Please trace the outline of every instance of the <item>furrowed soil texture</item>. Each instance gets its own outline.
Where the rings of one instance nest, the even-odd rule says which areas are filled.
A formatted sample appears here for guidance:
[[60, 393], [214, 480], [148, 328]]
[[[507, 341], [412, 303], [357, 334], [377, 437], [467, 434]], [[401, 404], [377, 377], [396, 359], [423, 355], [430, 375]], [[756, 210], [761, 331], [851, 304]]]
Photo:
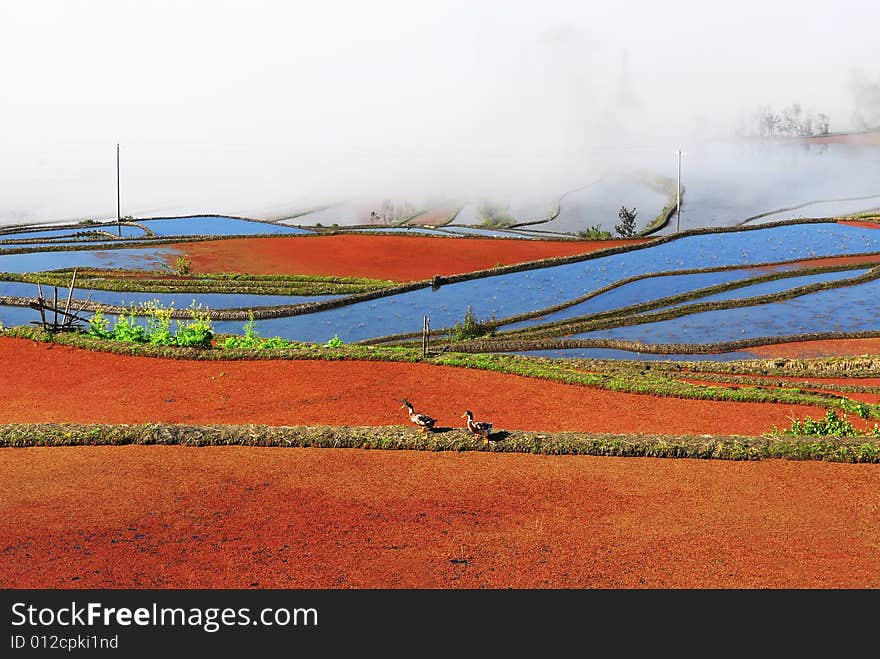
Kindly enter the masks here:
[[0, 586], [7, 588], [550, 588], [880, 588], [880, 474], [876, 465], [782, 461], [738, 462], [707, 460], [284, 448], [126, 446], [0, 449], [0, 551]]
[[0, 422], [142, 423], [147, 422], [210, 424], [325, 425], [404, 425], [409, 423], [400, 399], [407, 398], [446, 427], [462, 427], [461, 413], [470, 408], [478, 420], [493, 421], [497, 430], [577, 431], [607, 433], [760, 435], [775, 426], [788, 427], [790, 418], [824, 413], [822, 408], [801, 405], [695, 400], [616, 392], [512, 375], [419, 363], [343, 361], [192, 361], [115, 355], [19, 339], [0, 339], [0, 361], [11, 375], [0, 383]]

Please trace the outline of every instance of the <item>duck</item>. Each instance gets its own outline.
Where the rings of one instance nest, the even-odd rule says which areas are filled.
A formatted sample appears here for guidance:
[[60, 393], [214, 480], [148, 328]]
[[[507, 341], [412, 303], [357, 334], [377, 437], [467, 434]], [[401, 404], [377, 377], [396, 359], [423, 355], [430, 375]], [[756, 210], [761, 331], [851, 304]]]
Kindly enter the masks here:
[[482, 437], [487, 445], [489, 444], [489, 438], [493, 425], [491, 422], [477, 421], [473, 421], [473, 413], [467, 409], [461, 418], [467, 418], [467, 429], [476, 436]]
[[420, 426], [420, 432], [424, 432], [428, 430], [432, 430], [437, 420], [424, 413], [416, 413], [411, 403], [407, 399], [403, 399], [401, 408], [406, 408], [408, 411], [410, 420], [416, 425]]

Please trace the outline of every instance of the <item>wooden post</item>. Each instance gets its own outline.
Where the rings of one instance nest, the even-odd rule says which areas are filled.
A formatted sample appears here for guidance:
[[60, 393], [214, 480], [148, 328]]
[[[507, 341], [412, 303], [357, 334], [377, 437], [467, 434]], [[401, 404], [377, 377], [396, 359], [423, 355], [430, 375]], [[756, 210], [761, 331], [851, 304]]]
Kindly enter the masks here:
[[423, 319], [422, 346], [422, 356], [423, 358], [427, 356], [428, 346], [428, 342], [430, 323], [428, 316], [424, 316]]
[[53, 330], [57, 330], [58, 324], [58, 291], [57, 286], [54, 286], [54, 296], [53, 309], [54, 313], [53, 322]]
[[38, 301], [40, 308], [40, 313], [41, 317], [42, 327], [45, 332], [46, 329], [46, 323], [44, 306], [45, 302], [44, 300], [42, 288], [40, 283], [38, 281]]
[[90, 291], [87, 298], [79, 308], [71, 315], [70, 320], [70, 324], [72, 325], [74, 321], [84, 321], [84, 318], [79, 317], [79, 313], [81, 313], [89, 303], [91, 300], [93, 292]]
[[77, 270], [78, 269], [74, 268], [71, 282], [67, 299], [64, 313], [64, 317], [62, 320], [62, 324], [64, 325], [68, 324], [68, 316], [72, 299], [73, 291], [76, 278]]

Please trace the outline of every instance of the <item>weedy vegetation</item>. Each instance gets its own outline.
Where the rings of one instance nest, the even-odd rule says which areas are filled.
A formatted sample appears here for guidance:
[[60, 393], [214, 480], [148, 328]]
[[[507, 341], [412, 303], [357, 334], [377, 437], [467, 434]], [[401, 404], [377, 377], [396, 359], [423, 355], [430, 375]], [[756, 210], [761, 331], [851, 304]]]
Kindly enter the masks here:
[[880, 438], [880, 426], [875, 423], [872, 429], [866, 432], [857, 430], [848, 419], [846, 413], [839, 416], [835, 410], [828, 408], [823, 418], [815, 420], [808, 416], [803, 419], [791, 418], [791, 425], [788, 429], [782, 430], [774, 426], [770, 433], [771, 436], [795, 435], [800, 436], [817, 436], [852, 437], [867, 436]]
[[[171, 321], [172, 305], [167, 307], [157, 301], [136, 305], [130, 305], [127, 312], [119, 315], [111, 329], [109, 320], [100, 309], [93, 314], [89, 321], [88, 335], [95, 338], [131, 344], [150, 344], [158, 346], [210, 347], [214, 334], [208, 309], [194, 303], [189, 308], [191, 318], [177, 321], [175, 331], [171, 331]], [[146, 326], [140, 323], [140, 317], [146, 317]]]
[[462, 321], [456, 323], [449, 333], [449, 338], [453, 341], [463, 341], [481, 337], [494, 335], [495, 331], [494, 324], [488, 321], [483, 321], [479, 320], [474, 311], [472, 306], [469, 305]]
[[269, 349], [278, 349], [290, 347], [294, 344], [279, 337], [264, 338], [260, 336], [256, 329], [256, 322], [254, 316], [253, 311], [249, 309], [249, 318], [243, 326], [243, 335], [232, 335], [225, 338], [218, 344], [221, 348], [229, 350], [236, 349], [258, 350]]

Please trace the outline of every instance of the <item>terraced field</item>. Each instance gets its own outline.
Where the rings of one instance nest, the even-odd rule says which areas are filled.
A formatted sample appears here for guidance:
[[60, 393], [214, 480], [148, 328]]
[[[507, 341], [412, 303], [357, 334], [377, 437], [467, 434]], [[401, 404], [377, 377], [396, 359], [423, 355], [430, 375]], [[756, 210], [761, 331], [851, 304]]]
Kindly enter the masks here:
[[[9, 513], [0, 527], [0, 584], [22, 587], [877, 587], [876, 464], [880, 459], [880, 320], [873, 306], [880, 246], [876, 219], [774, 223], [740, 230], [712, 229], [630, 241], [556, 240], [442, 235], [363, 235], [230, 218], [140, 220], [115, 238], [66, 228], [7, 232], [0, 247], [0, 358], [9, 376], [0, 386], [0, 469], [8, 475], [0, 499]], [[437, 419], [433, 432], [419, 433], [400, 406], [404, 397]], [[468, 433], [461, 417], [466, 408], [494, 425], [487, 442]], [[52, 331], [56, 286], [59, 310], [79, 313], [79, 331]], [[809, 434], [815, 421], [835, 434]], [[40, 285], [44, 315], [33, 307]]]

